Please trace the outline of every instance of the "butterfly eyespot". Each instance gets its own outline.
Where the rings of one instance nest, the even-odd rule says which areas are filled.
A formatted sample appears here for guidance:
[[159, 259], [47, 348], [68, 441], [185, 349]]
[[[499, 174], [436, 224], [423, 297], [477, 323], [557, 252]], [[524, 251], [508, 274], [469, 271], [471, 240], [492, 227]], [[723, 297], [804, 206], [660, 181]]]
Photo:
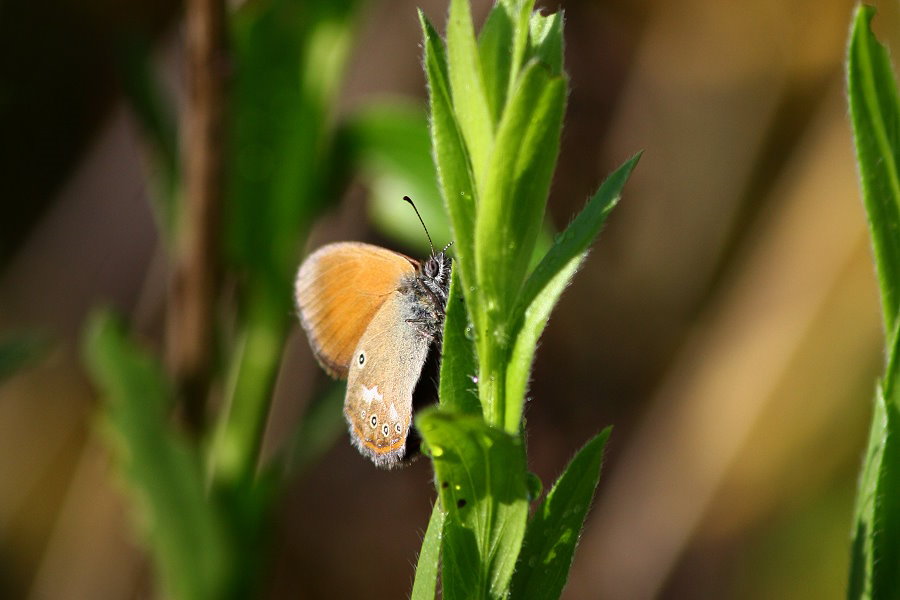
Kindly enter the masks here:
[[384, 424], [382, 428], [382, 431], [383, 435], [387, 436], [389, 432], [389, 428], [387, 424]]
[[361, 418], [363, 418], [364, 419], [366, 417], [367, 413], [366, 409], [361, 409], [360, 414]]
[[402, 428], [400, 423], [395, 423], [394, 430], [395, 428], [396, 433], [401, 434], [402, 432]]
[[370, 418], [370, 422], [372, 427], [376, 427], [377, 425], [377, 417], [374, 413]]
[[360, 353], [358, 359], [358, 363], [360, 366], [364, 365], [365, 361], [365, 355], [364, 353]]

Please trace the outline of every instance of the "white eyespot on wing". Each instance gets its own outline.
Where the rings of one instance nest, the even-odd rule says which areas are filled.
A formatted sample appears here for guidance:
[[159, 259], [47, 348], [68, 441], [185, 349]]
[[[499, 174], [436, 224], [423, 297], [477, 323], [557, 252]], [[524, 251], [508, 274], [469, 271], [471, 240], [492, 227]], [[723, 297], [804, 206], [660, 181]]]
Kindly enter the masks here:
[[383, 399], [383, 394], [379, 393], [377, 385], [370, 389], [364, 385], [361, 385], [362, 389], [362, 396], [364, 401], [367, 405], [371, 405], [373, 400], [382, 401]]

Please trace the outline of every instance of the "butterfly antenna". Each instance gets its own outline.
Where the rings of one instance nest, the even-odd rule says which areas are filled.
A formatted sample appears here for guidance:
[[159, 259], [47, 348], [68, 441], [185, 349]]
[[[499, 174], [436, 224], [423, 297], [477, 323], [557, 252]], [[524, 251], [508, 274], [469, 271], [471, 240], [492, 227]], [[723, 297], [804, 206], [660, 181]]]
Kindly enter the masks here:
[[434, 246], [432, 240], [423, 220], [417, 208], [411, 198], [407, 196], [404, 196], [403, 199], [411, 205], [416, 213], [424, 229], [429, 242], [430, 248], [431, 246], [432, 255], [436, 255], [435, 254]]

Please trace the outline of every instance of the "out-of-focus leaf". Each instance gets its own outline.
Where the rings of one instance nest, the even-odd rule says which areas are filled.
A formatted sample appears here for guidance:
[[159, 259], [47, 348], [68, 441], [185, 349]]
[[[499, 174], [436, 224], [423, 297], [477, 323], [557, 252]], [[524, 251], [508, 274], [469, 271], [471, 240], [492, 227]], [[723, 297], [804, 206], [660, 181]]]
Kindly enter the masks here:
[[104, 398], [103, 422], [138, 513], [138, 523], [146, 536], [168, 596], [182, 600], [220, 598], [228, 594], [233, 573], [233, 552], [223, 519], [216, 505], [206, 498], [199, 458], [190, 445], [169, 425], [168, 415], [173, 403], [173, 393], [159, 365], [130, 341], [120, 324], [107, 313], [99, 313], [90, 320], [85, 345], [85, 356], [90, 371]]
[[421, 412], [416, 422], [433, 460], [441, 506], [446, 513], [442, 550], [443, 562], [443, 596], [448, 600], [478, 598], [505, 598], [525, 530], [528, 508], [528, 497], [524, 451], [519, 438], [487, 425], [479, 416], [452, 414], [447, 411], [432, 409]]
[[893, 333], [900, 304], [900, 188], [900, 102], [888, 52], [871, 33], [870, 24], [875, 12], [873, 7], [860, 4], [854, 16], [848, 52], [847, 76], [848, 94], [861, 186], [874, 252], [882, 302], [886, 335]]
[[445, 515], [437, 501], [433, 507], [432, 514], [423, 540], [416, 567], [416, 573], [410, 600], [434, 600], [440, 563], [440, 551]]
[[875, 13], [874, 7], [860, 5], [854, 16], [847, 58], [847, 86], [861, 186], [874, 252], [884, 317], [886, 343], [889, 358], [884, 377], [877, 390], [868, 447], [860, 480], [855, 514], [848, 599], [896, 597], [900, 584], [897, 568], [900, 563], [900, 469], [900, 446], [897, 439], [900, 414], [900, 361], [898, 357], [898, 303], [900, 299], [900, 144], [900, 102], [888, 52], [871, 33], [871, 21]]
[[559, 598], [566, 583], [578, 540], [599, 479], [604, 449], [610, 433], [609, 427], [586, 444], [571, 461], [530, 520], [511, 586], [510, 598], [553, 599]]
[[422, 257], [429, 251], [428, 240], [414, 211], [402, 200], [403, 196], [411, 196], [439, 250], [451, 239], [450, 227], [444, 212], [437, 183], [437, 176], [431, 154], [431, 145], [426, 117], [421, 108], [397, 101], [370, 104], [350, 115], [341, 126], [341, 134], [347, 141], [347, 149], [357, 168], [367, 181], [371, 191], [369, 208], [373, 223], [386, 234], [402, 242], [406, 246], [418, 248]]
[[333, 199], [326, 197], [327, 177], [332, 171], [330, 146], [333, 142], [330, 118], [354, 29], [356, 0], [310, 3], [293, 0], [264, 0], [243, 5], [232, 20], [232, 44], [235, 67], [231, 116], [231, 147], [233, 151], [230, 168], [227, 239], [233, 260], [262, 280], [262, 285], [274, 285], [284, 290], [288, 298], [298, 249], [312, 218]]
[[232, 19], [231, 43], [235, 75], [231, 92], [228, 185], [225, 244], [229, 258], [243, 285], [239, 298], [243, 317], [235, 351], [230, 358], [226, 405], [217, 424], [207, 465], [215, 488], [248, 482], [255, 476], [261, 440], [293, 303], [292, 285], [301, 248], [313, 219], [333, 198], [346, 161], [336, 147], [332, 116], [355, 23], [357, 0], [338, 0], [312, 3], [299, 0], [263, 0], [242, 4]]
[[552, 310], [586, 255], [587, 250], [599, 234], [609, 214], [618, 202], [623, 187], [640, 158], [640, 153], [626, 162], [605, 181], [580, 213], [556, 239], [553, 245], [528, 278], [521, 293], [512, 317], [514, 338], [507, 374], [507, 398], [505, 424], [510, 429], [520, 422], [530, 372], [538, 340], [545, 327]]
[[871, 563], [872, 577], [871, 598], [893, 598], [900, 597], [900, 526], [900, 455], [900, 412], [897, 407], [897, 395], [896, 387], [892, 398], [885, 398], [885, 424], [882, 457], [878, 471], [871, 534], [871, 544], [872, 548]]

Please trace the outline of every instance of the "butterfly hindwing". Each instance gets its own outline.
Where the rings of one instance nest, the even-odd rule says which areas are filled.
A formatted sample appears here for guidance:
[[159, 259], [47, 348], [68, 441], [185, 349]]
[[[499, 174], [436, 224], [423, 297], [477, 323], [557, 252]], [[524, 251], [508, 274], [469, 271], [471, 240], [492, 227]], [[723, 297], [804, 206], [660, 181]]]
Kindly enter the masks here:
[[423, 333], [413, 320], [412, 295], [395, 290], [378, 311], [361, 338], [351, 359], [344, 409], [353, 443], [379, 467], [396, 466], [403, 457], [412, 418], [412, 398], [433, 338]]

